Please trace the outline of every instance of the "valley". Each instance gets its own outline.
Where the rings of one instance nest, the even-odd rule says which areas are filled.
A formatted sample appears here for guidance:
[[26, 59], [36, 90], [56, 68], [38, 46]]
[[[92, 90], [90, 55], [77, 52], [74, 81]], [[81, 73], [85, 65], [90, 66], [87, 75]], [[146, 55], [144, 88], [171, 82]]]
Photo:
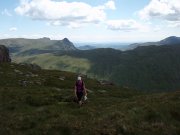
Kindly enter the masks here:
[[[139, 90], [148, 91], [174, 91], [180, 89], [180, 57], [179, 53], [180, 49], [180, 42], [179, 37], [169, 37], [161, 41], [141, 44], [135, 48], [125, 51], [118, 50], [110, 48], [101, 48], [86, 50], [79, 50], [66, 38], [60, 41], [51, 40], [47, 38], [37, 39], [12, 39], [0, 40], [3, 43], [10, 48], [11, 56], [13, 61], [17, 63], [34, 63], [40, 66], [45, 69], [52, 69], [72, 72], [86, 74], [91, 78], [95, 78], [99, 80], [107, 80], [112, 82], [120, 86], [127, 87]], [[19, 50], [12, 50], [16, 42], [16, 48], [22, 48]], [[47, 44], [52, 43], [49, 45]]]

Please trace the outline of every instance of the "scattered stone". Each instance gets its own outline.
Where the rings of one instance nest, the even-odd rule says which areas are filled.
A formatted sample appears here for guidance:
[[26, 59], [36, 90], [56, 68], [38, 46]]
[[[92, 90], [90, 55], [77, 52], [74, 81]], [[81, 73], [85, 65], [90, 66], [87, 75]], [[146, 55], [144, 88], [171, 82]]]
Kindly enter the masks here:
[[25, 80], [19, 80], [19, 84], [24, 87], [25, 87], [29, 85], [34, 84], [33, 82]]
[[64, 81], [65, 79], [65, 77], [59, 77], [59, 80]]
[[104, 90], [97, 90], [102, 93], [106, 93], [108, 91]]
[[13, 68], [14, 68], [14, 65], [9, 65]]
[[14, 72], [21, 75], [23, 74], [20, 70], [14, 69]]
[[61, 91], [61, 89], [56, 87], [55, 86], [54, 90]]
[[98, 82], [102, 85], [115, 85], [111, 82], [106, 80], [101, 80]]
[[38, 85], [42, 85], [43, 84], [39, 81], [34, 82]]
[[28, 77], [38, 77], [38, 74], [34, 74], [30, 72], [29, 72], [25, 75], [28, 79]]
[[28, 83], [28, 81], [22, 80], [20, 80], [19, 83], [21, 86], [26, 87]]

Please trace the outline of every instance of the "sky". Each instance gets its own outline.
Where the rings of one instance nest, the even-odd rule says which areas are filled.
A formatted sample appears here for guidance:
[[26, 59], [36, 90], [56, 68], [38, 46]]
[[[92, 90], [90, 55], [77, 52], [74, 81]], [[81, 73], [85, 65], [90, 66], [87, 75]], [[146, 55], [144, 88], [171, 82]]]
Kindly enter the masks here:
[[74, 42], [128, 42], [135, 42], [158, 41], [169, 36], [180, 36], [180, 0], [0, 0], [0, 39], [9, 38], [37, 38], [48, 37], [52, 39], [60, 40], [66, 37]]

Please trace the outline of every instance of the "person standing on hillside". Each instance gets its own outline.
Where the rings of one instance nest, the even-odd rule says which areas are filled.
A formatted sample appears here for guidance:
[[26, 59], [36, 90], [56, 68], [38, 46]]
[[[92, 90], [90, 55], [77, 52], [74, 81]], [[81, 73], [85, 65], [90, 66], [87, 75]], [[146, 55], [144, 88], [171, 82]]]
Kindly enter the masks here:
[[84, 81], [83, 81], [81, 76], [79, 76], [78, 75], [77, 80], [75, 84], [74, 92], [75, 96], [78, 101], [78, 104], [81, 106], [83, 102], [82, 102], [84, 97], [85, 101], [87, 98], [87, 91], [86, 90]]

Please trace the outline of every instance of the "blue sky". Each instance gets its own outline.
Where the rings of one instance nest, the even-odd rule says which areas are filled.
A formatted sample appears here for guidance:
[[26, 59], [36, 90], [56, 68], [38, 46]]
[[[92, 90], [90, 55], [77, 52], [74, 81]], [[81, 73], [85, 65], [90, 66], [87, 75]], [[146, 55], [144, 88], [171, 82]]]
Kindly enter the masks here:
[[180, 36], [180, 0], [5, 0], [0, 0], [0, 38], [34, 38], [49, 37], [52, 39], [61, 39], [65, 37], [69, 38], [72, 42], [132, 42], [155, 41], [160, 40], [169, 36]]

